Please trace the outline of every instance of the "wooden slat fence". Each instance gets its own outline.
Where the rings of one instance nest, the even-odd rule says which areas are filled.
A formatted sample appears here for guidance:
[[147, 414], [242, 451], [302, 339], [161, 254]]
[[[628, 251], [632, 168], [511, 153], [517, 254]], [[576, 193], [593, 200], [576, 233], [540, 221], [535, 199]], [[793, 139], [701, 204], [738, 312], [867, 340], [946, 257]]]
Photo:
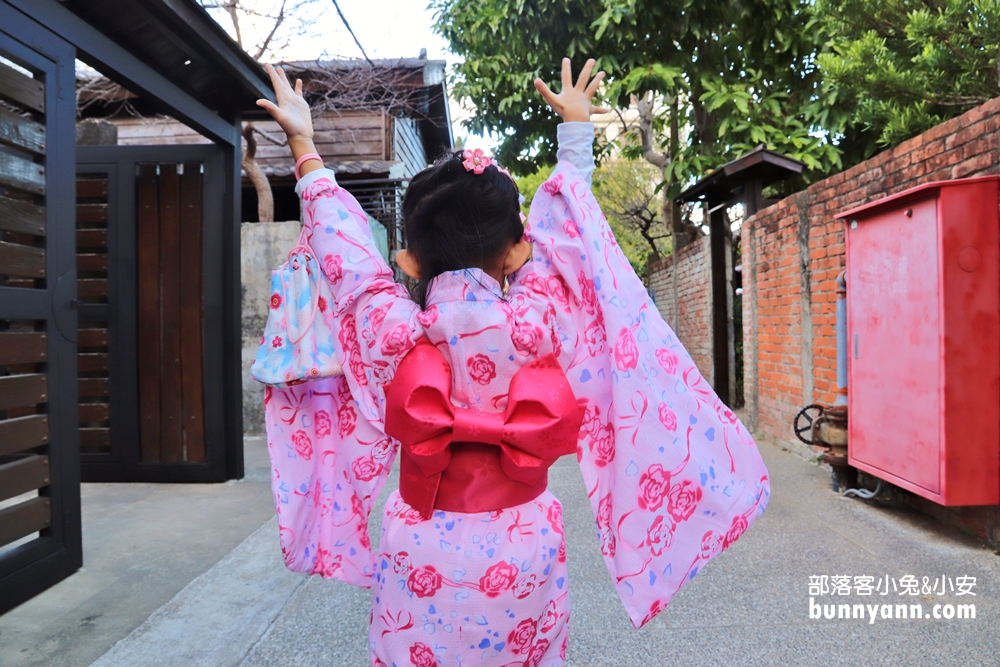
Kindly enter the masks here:
[[[0, 319], [0, 554], [32, 539], [51, 525], [50, 499], [38, 493], [50, 484], [48, 451], [49, 427], [46, 407], [49, 392], [47, 371], [49, 336], [44, 322], [19, 319]], [[0, 111], [0, 203], [0, 287], [43, 290], [47, 285], [45, 244], [46, 212], [41, 195], [46, 192], [45, 161], [46, 148], [44, 107], [45, 91], [44, 83], [23, 71], [0, 61], [0, 98], [7, 104]]]
[[[111, 453], [111, 422], [109, 378], [108, 320], [81, 317], [78, 339], [78, 361], [80, 448], [83, 453]], [[78, 296], [82, 309], [108, 304], [108, 212], [108, 182], [106, 174], [88, 174], [77, 178], [76, 207]]]

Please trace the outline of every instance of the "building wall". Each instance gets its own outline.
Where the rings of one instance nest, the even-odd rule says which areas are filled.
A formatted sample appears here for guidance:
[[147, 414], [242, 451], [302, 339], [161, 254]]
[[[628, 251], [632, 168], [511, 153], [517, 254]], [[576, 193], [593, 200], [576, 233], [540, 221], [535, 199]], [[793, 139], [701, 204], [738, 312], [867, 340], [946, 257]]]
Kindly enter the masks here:
[[671, 327], [692, 358], [701, 373], [714, 387], [712, 339], [712, 310], [711, 271], [709, 237], [704, 237], [684, 248], [676, 254], [650, 262], [648, 268], [648, 287], [660, 313]]
[[[320, 155], [328, 162], [377, 161], [393, 160], [391, 149], [391, 119], [380, 112], [343, 112], [337, 115], [329, 114], [314, 118], [314, 142]], [[112, 120], [118, 127], [118, 145], [148, 145], [206, 143], [210, 141], [179, 121], [168, 118], [117, 118]], [[285, 139], [283, 132], [274, 120], [253, 121], [254, 127], [275, 140], [271, 142], [261, 136], [257, 137], [257, 161], [263, 167], [295, 164], [290, 149], [279, 144]]]
[[[798, 409], [810, 403], [832, 404], [835, 399], [836, 369], [835, 302], [836, 276], [845, 268], [844, 222], [832, 219], [837, 213], [927, 182], [1000, 173], [1000, 97], [819, 183], [756, 214], [742, 226], [744, 372], [748, 427], [797, 448], [791, 423]], [[946, 508], [904, 492], [909, 503], [994, 542], [1000, 542], [1000, 508]]]
[[393, 125], [393, 135], [392, 158], [401, 161], [404, 166], [404, 170], [399, 177], [410, 177], [427, 167], [428, 161], [417, 123], [414, 119], [402, 117], [392, 119]]

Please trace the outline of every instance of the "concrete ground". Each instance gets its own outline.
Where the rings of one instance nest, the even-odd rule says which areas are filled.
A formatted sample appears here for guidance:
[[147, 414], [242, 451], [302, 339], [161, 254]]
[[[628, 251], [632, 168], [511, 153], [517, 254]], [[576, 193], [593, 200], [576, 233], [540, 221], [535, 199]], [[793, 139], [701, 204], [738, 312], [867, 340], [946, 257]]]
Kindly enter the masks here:
[[[933, 520], [907, 510], [895, 510], [841, 497], [831, 491], [829, 472], [763, 440], [759, 446], [771, 473], [773, 493], [769, 509], [739, 541], [684, 587], [666, 611], [640, 631], [634, 630], [617, 598], [602, 559], [582, 480], [571, 457], [560, 460], [550, 473], [550, 488], [563, 501], [573, 611], [567, 661], [568, 667], [649, 666], [672, 665], [695, 667], [726, 665], [781, 667], [857, 665], [958, 666], [1000, 665], [1000, 556]], [[254, 646], [239, 667], [366, 666], [366, 629], [370, 602], [366, 591], [314, 578], [296, 592], [265, 636]], [[927, 612], [936, 604], [976, 602], [976, 620], [810, 620], [808, 588], [811, 574], [901, 578], [908, 573], [922, 578], [976, 576], [975, 596], [921, 596]], [[821, 601], [877, 604], [918, 601], [892, 592], [886, 596], [817, 599]]]
[[247, 438], [245, 446], [246, 478], [222, 484], [87, 483], [81, 487], [84, 565], [77, 573], [0, 617], [0, 667], [87, 667], [199, 576], [214, 566], [275, 513], [269, 490], [269, 466], [264, 438]]
[[[1000, 556], [957, 532], [912, 511], [843, 498], [830, 491], [829, 473], [763, 440], [759, 446], [771, 473], [773, 494], [769, 510], [739, 541], [688, 584], [665, 612], [639, 632], [633, 629], [618, 601], [600, 555], [582, 482], [572, 458], [559, 461], [550, 474], [552, 491], [563, 500], [573, 600], [572, 627], [567, 666], [654, 665], [828, 666], [847, 665], [1000, 665]], [[0, 619], [0, 665], [85, 665], [101, 656], [94, 667], [171, 666], [241, 667], [366, 666], [366, 629], [369, 612], [369, 591], [287, 573], [282, 566], [266, 483], [249, 479], [237, 486], [246, 496], [225, 495], [225, 489], [184, 487], [198, 501], [176, 496], [173, 520], [191, 521], [191, 530], [165, 536], [134, 521], [136, 535], [105, 552], [133, 549], [114, 566], [90, 561], [84, 574], [94, 580], [87, 595], [72, 592], [86, 588], [70, 579]], [[821, 597], [818, 603], [922, 604], [926, 614], [937, 604], [975, 603], [975, 620], [809, 619], [809, 588], [810, 575], [937, 578], [976, 576], [975, 597], [933, 593], [919, 596]], [[99, 521], [85, 499], [85, 554], [95, 554], [92, 531]], [[205, 517], [178, 517], [196, 504]], [[179, 557], [184, 563], [172, 576], [164, 574]], [[233, 514], [232, 524], [219, 521], [219, 514]], [[154, 556], [167, 547], [171, 555]]]

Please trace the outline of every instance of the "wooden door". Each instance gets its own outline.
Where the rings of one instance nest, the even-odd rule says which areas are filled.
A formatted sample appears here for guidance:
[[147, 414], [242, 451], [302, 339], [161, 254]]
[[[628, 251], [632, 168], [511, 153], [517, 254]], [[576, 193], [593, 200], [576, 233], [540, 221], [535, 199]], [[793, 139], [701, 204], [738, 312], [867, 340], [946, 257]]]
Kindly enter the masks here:
[[78, 265], [80, 272], [80, 427], [84, 481], [220, 481], [226, 478], [226, 440], [223, 419], [223, 323], [220, 301], [224, 276], [224, 226], [221, 219], [221, 152], [216, 146], [85, 146], [78, 149], [77, 211]]
[[80, 514], [76, 363], [76, 311], [72, 308], [76, 295], [72, 214], [73, 165], [75, 145], [74, 50], [60, 39], [0, 1], [0, 163], [0, 614], [78, 570], [82, 559]]

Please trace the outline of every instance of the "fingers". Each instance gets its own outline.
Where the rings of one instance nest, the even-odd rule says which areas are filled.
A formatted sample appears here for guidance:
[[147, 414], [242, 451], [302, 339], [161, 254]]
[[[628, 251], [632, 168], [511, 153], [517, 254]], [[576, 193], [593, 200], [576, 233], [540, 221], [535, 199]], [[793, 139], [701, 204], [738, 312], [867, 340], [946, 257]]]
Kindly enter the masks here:
[[268, 63], [269, 64], [265, 64], [265, 69], [269, 76], [272, 86], [275, 91], [280, 87], [280, 79], [274, 66]]
[[568, 57], [562, 59], [562, 84], [561, 91], [565, 91], [573, 87], [571, 68], [571, 62]]
[[611, 108], [600, 106], [590, 106], [590, 114], [593, 115], [607, 114], [611, 112]]
[[593, 58], [587, 60], [581, 71], [575, 87], [578, 90], [582, 92], [587, 88], [587, 84], [590, 80], [590, 74], [596, 62]]
[[554, 110], [558, 111], [559, 103], [558, 98], [539, 77], [534, 82], [535, 87], [549, 105]]
[[303, 83], [301, 79], [297, 79], [295, 85], [295, 94], [300, 97], [302, 97]]
[[270, 113], [273, 117], [277, 118], [280, 113], [280, 109], [273, 103], [268, 100], [264, 99], [260, 99], [255, 103], [259, 106], [263, 108]]
[[270, 64], [265, 64], [265, 68], [270, 78], [276, 96], [280, 101], [282, 97], [292, 90], [286, 75], [282, 68], [277, 68]]
[[595, 75], [593, 79], [584, 91], [588, 98], [592, 98], [596, 94], [601, 82], [605, 76], [605, 72], [601, 71]]

